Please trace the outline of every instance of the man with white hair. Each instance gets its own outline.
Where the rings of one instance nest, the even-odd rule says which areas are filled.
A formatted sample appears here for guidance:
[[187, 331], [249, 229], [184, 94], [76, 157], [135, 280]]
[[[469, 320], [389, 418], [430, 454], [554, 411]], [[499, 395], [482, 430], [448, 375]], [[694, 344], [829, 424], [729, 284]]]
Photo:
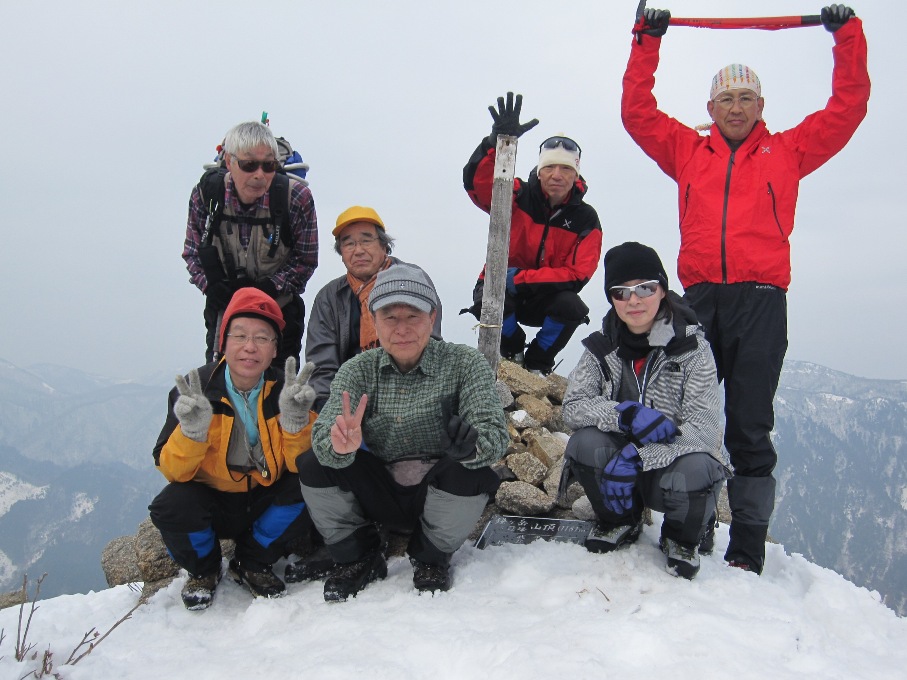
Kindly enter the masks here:
[[191, 193], [183, 256], [192, 281], [205, 295], [206, 358], [209, 362], [217, 358], [219, 320], [236, 290], [250, 286], [263, 291], [278, 303], [287, 324], [273, 365], [281, 368], [286, 357], [299, 358], [306, 309], [301, 296], [318, 263], [317, 220], [311, 190], [303, 183], [284, 174], [277, 142], [269, 127], [259, 122], [246, 122], [233, 127], [226, 135], [223, 145], [224, 167], [207, 170]]

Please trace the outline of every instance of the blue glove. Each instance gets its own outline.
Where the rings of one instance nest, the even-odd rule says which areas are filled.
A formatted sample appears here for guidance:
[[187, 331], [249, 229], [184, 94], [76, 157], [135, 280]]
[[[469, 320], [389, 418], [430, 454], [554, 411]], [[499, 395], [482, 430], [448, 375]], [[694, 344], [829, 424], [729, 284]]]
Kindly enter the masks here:
[[639, 444], [643, 445], [655, 442], [672, 443], [679, 433], [675, 424], [662, 413], [656, 409], [650, 408], [633, 401], [625, 401], [615, 407], [620, 414], [618, 425], [622, 431], [631, 435]]
[[609, 460], [604, 469], [600, 488], [605, 506], [618, 515], [623, 515], [631, 511], [633, 506], [633, 493], [636, 483], [637, 475], [641, 468], [641, 461], [636, 448], [633, 444], [627, 444], [620, 452]]
[[513, 296], [516, 296], [517, 294], [516, 284], [514, 282], [514, 278], [516, 274], [521, 270], [517, 268], [509, 268], [507, 271], [507, 277], [506, 288], [507, 292]]

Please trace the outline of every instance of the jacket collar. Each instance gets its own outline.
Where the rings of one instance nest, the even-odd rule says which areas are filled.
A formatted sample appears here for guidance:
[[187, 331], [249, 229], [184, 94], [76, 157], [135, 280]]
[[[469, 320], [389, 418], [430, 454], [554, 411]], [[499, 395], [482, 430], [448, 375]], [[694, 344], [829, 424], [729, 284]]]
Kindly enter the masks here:
[[[748, 135], [743, 141], [736, 151], [739, 153], [748, 155], [758, 148], [761, 139], [769, 133], [763, 120], [758, 120]], [[709, 144], [710, 148], [721, 156], [729, 156], [732, 151], [727, 141], [722, 134], [717, 125], [713, 123], [710, 129]]]

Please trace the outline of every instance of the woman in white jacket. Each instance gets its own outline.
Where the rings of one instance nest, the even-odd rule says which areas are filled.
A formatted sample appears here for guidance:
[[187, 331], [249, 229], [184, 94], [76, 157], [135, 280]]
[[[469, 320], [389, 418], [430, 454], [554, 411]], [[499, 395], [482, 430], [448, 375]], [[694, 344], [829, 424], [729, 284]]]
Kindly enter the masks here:
[[568, 444], [565, 460], [565, 485], [575, 476], [583, 486], [599, 521], [585, 543], [590, 552], [608, 552], [635, 541], [641, 533], [643, 508], [648, 507], [664, 513], [660, 542], [670, 573], [692, 579], [699, 570], [699, 554], [712, 553], [717, 499], [721, 485], [730, 475], [722, 441], [719, 394], [713, 355], [691, 309], [668, 288], [668, 279], [658, 255], [651, 247], [630, 241], [609, 250], [604, 258], [606, 296], [613, 307], [603, 319], [603, 328], [582, 341], [586, 349], [571, 374], [563, 405], [563, 420], [575, 431]]

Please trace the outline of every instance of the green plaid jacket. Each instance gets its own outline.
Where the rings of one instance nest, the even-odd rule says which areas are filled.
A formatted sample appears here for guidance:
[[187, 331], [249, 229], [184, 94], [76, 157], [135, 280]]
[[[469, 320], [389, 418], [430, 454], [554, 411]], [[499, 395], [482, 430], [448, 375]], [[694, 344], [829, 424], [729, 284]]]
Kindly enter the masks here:
[[465, 467], [473, 469], [490, 465], [504, 457], [509, 440], [502, 406], [494, 385], [495, 379], [483, 355], [472, 347], [437, 340], [431, 338], [416, 368], [403, 375], [382, 347], [367, 351], [342, 364], [332, 382], [330, 396], [312, 428], [312, 448], [322, 465], [335, 468], [346, 467], [354, 461], [356, 454], [340, 455], [333, 451], [329, 430], [342, 410], [342, 392], [350, 393], [351, 410], [355, 411], [362, 394], [367, 394], [369, 399], [362, 424], [363, 438], [370, 452], [383, 461], [390, 462], [406, 456], [442, 456], [441, 435], [452, 415], [460, 415], [479, 431], [478, 454], [475, 459], [464, 463]]

